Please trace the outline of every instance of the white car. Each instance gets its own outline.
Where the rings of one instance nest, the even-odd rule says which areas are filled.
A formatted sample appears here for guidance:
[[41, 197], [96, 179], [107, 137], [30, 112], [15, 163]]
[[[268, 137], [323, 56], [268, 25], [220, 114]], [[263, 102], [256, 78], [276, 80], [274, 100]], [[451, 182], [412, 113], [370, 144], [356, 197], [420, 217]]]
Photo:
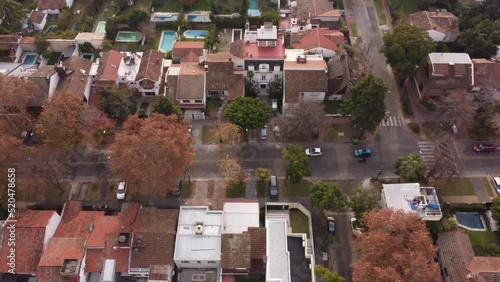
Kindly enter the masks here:
[[321, 149], [319, 148], [309, 148], [305, 150], [306, 155], [309, 156], [321, 156], [322, 154]]
[[494, 187], [497, 193], [500, 194], [500, 177], [494, 177], [492, 181]]
[[116, 194], [116, 198], [119, 200], [124, 200], [126, 196], [127, 190], [127, 186], [126, 182], [120, 182], [118, 185], [118, 186]]

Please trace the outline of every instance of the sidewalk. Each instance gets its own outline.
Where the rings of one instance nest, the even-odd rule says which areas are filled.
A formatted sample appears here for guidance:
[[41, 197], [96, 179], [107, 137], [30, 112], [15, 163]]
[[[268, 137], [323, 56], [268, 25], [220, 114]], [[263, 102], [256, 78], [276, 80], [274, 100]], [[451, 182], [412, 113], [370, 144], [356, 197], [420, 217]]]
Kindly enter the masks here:
[[482, 178], [474, 177], [475, 178], [470, 178], [472, 184], [475, 191], [476, 195], [480, 202], [484, 204], [487, 203], [491, 202], [491, 199], [488, 193], [487, 189], [491, 189], [491, 187], [487, 187], [485, 186]]

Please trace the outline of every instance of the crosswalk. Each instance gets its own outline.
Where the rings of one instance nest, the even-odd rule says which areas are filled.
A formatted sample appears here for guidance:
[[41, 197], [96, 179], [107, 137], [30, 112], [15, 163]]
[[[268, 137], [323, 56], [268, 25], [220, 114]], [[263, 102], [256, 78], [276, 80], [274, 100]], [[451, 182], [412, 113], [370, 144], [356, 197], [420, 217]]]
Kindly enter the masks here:
[[405, 122], [403, 117], [401, 116], [389, 116], [385, 119], [381, 121], [380, 126], [389, 127], [398, 127], [405, 126]]
[[423, 160], [426, 165], [426, 170], [425, 174], [427, 174], [432, 167], [436, 161], [435, 154], [436, 147], [434, 142], [422, 141], [417, 143], [420, 151], [420, 154]]

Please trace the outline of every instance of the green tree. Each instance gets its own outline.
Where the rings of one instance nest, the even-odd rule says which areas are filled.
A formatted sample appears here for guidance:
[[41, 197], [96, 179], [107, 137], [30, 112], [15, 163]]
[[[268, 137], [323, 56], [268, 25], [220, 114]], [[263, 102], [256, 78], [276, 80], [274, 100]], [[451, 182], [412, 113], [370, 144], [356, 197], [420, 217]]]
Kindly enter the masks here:
[[131, 13], [128, 20], [130, 27], [134, 28], [138, 28], [140, 24], [146, 21], [149, 17], [148, 13], [145, 11], [141, 9], [134, 9]]
[[461, 32], [459, 38], [458, 42], [471, 57], [476, 58], [486, 58], [488, 59], [492, 56], [497, 52], [497, 45], [500, 45], [500, 19], [494, 20], [486, 19], [476, 24], [474, 27], [473, 27]]
[[82, 15], [82, 18], [78, 24], [78, 31], [83, 32], [91, 32], [93, 28], [94, 22], [94, 21], [93, 17], [88, 16], [86, 11], [84, 11]]
[[395, 165], [396, 172], [404, 181], [409, 182], [417, 182], [424, 179], [424, 174], [426, 167], [424, 162], [419, 154], [411, 154], [406, 156], [398, 158]]
[[52, 52], [48, 49], [44, 50], [42, 53], [42, 57], [48, 60], [52, 55]]
[[434, 51], [437, 45], [427, 33], [422, 31], [415, 27], [407, 24], [403, 24], [395, 27], [393, 32], [383, 36], [384, 45], [382, 51], [387, 59], [388, 64], [390, 64], [400, 82], [404, 81], [407, 78], [415, 75], [417, 71], [418, 67], [424, 67], [427, 63], [428, 54]]
[[35, 35], [35, 43], [34, 41], [36, 51], [39, 53], [41, 53], [49, 47], [50, 45], [47, 40], [47, 36], [44, 33], [40, 32]]
[[309, 167], [309, 159], [305, 153], [304, 149], [300, 145], [294, 144], [289, 144], [286, 148], [282, 150], [282, 155], [286, 162], [286, 178], [288, 179], [293, 183], [297, 183], [301, 181], [303, 177], [311, 175], [311, 171]]
[[257, 181], [262, 182], [269, 181], [271, 178], [271, 171], [272, 170], [260, 167], [255, 170], [255, 174]]
[[348, 205], [354, 213], [356, 218], [359, 220], [363, 219], [364, 214], [374, 209], [379, 207], [380, 202], [381, 198], [380, 193], [377, 189], [370, 188], [366, 189], [362, 188], [358, 188], [354, 191], [354, 195], [351, 198]]
[[108, 40], [114, 41], [116, 37], [117, 33], [115, 23], [116, 25], [114, 18], [112, 17], [110, 17], [106, 19], [106, 23], [105, 27], [106, 37]]
[[67, 8], [63, 8], [62, 11], [58, 17], [57, 25], [57, 29], [58, 31], [62, 31], [71, 29], [71, 26], [68, 26], [69, 23], [71, 18], [74, 17], [73, 13]]
[[492, 203], [490, 209], [490, 210], [492, 214], [493, 219], [498, 220], [496, 221], [500, 220], [500, 196], [497, 197], [495, 197], [492, 201]]
[[338, 183], [332, 182], [317, 182], [311, 187], [309, 196], [311, 205], [321, 210], [331, 210], [337, 212], [343, 212], [347, 206], [347, 195], [343, 192]]
[[369, 75], [359, 82], [351, 91], [352, 95], [352, 99], [347, 102], [346, 108], [347, 112], [351, 114], [351, 123], [360, 129], [361, 133], [365, 130], [372, 132], [376, 129], [385, 116], [386, 107], [385, 104], [385, 99], [387, 91], [387, 87], [381, 79], [376, 78], [372, 75]]
[[132, 90], [127, 87], [112, 87], [105, 90], [100, 99], [100, 105], [103, 112], [107, 114], [111, 118], [117, 118], [120, 120], [125, 120], [130, 114], [135, 114], [136, 110], [136, 103], [135, 103]]
[[325, 267], [320, 265], [316, 265], [314, 269], [315, 274], [317, 278], [318, 278], [320, 282], [345, 282], [345, 278], [344, 278], [334, 271], [332, 271]]
[[205, 36], [204, 43], [205, 41], [204, 48], [211, 50], [213, 50], [216, 45], [216, 44], [220, 43], [220, 38], [219, 38], [217, 30], [215, 24], [211, 24], [213, 25], [210, 25], [207, 33]]
[[228, 121], [241, 127], [243, 130], [248, 129], [256, 129], [264, 127], [268, 122], [271, 116], [270, 110], [269, 106], [265, 103], [256, 98], [244, 97], [238, 97], [229, 103], [224, 110], [224, 115], [228, 120]]
[[258, 83], [249, 78], [245, 78], [245, 97], [250, 97], [255, 98], [258, 96], [259, 92], [258, 87]]
[[268, 86], [267, 92], [271, 99], [276, 99], [278, 102], [278, 108], [280, 109], [282, 108], [283, 96], [283, 83], [282, 79], [278, 77], [269, 83]]
[[178, 116], [178, 120], [180, 121], [180, 120], [184, 119], [183, 115], [181, 110], [174, 105], [170, 99], [164, 96], [158, 96], [156, 101], [154, 105], [153, 106], [153, 112], [163, 114], [168, 116], [174, 114]]
[[2, 0], [0, 3], [0, 30], [3, 33], [16, 33], [20, 31], [22, 27], [22, 23], [21, 20], [28, 11], [28, 10], [24, 8], [22, 4], [17, 1], [11, 0]]
[[273, 8], [271, 8], [264, 14], [263, 19], [266, 21], [272, 22], [274, 26], [275, 25], [279, 25], [279, 24], [281, 21], [281, 15], [279, 11]]

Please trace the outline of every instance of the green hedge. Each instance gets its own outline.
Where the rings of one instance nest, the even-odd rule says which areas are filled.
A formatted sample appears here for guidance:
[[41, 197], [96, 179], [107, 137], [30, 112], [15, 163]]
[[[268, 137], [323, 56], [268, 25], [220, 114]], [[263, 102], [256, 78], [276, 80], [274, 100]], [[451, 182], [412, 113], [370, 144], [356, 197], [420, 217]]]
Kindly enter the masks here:
[[500, 247], [496, 245], [492, 244], [486, 244], [482, 245], [472, 245], [474, 252], [475, 255], [477, 256], [496, 257], [500, 257]]
[[261, 17], [247, 17], [243, 16], [237, 17], [218, 17], [210, 16], [211, 21], [218, 27], [216, 28], [244, 28], [247, 18], [249, 21], [250, 25], [263, 25], [264, 21]]
[[488, 210], [486, 206], [482, 204], [477, 203], [471, 204], [454, 204], [452, 203], [449, 205], [450, 213], [463, 212], [476, 212], [483, 213], [487, 211]]

